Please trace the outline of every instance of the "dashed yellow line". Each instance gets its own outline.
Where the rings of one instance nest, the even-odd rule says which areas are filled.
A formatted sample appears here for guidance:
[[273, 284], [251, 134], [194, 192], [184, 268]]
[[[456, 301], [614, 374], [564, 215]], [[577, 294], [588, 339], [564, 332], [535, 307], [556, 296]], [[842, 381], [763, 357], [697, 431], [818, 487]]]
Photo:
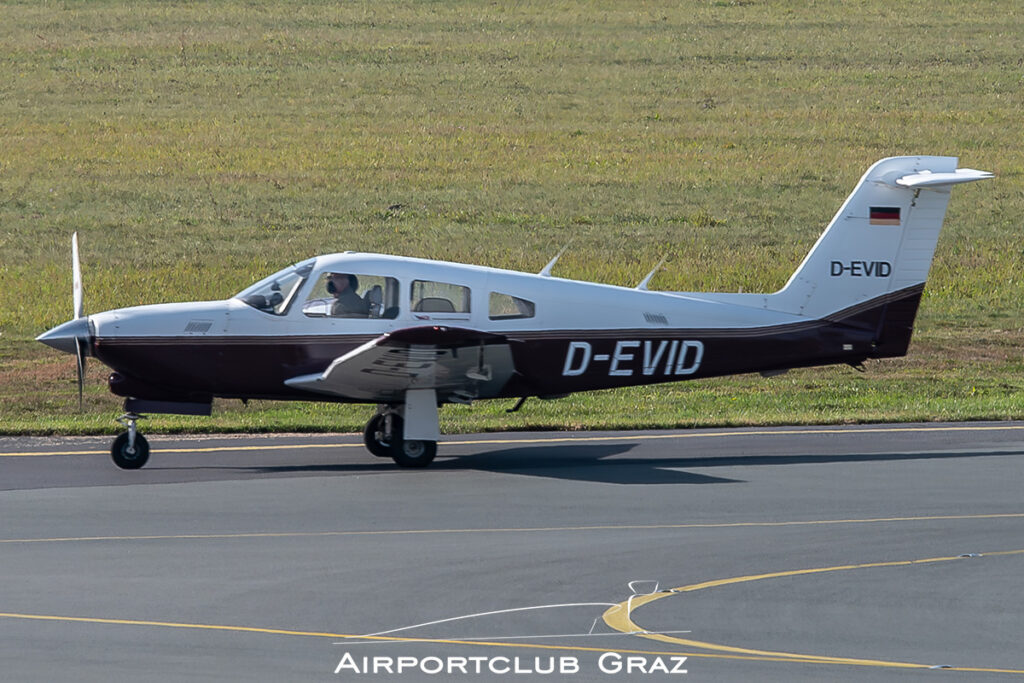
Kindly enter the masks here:
[[[647, 639], [688, 647], [733, 654], [776, 658], [782, 661], [876, 667], [928, 669], [933, 665], [906, 662], [838, 657], [752, 649], [718, 644], [673, 636], [665, 634], [647, 632], [633, 621], [632, 615], [639, 607], [676, 594], [767, 579], [873, 568], [907, 566], [921, 564], [957, 561], [968, 558], [964, 556], [951, 556], [902, 561], [868, 563], [775, 572], [706, 581], [652, 594], [635, 597], [610, 608], [603, 615], [604, 621], [613, 629]], [[993, 673], [1024, 674], [1024, 669], [1011, 669], [964, 667], [947, 667], [951, 670]], [[1024, 554], [1024, 549], [983, 553], [982, 556], [1003, 556]]]
[[[567, 443], [693, 439], [705, 439], [729, 437], [810, 435], [817, 434], [836, 434], [851, 435], [885, 433], [906, 433], [1023, 431], [1024, 425], [956, 425], [938, 426], [829, 428], [741, 430], [655, 434], [630, 434], [610, 436], [577, 436], [543, 437], [524, 439], [488, 439], [454, 440], [443, 442], [447, 446]], [[249, 445], [185, 448], [173, 448], [151, 449], [151, 453], [201, 453], [312, 449], [363, 448], [362, 443], [313, 443], [309, 444]], [[62, 451], [28, 452], [0, 452], [0, 457], [26, 457], [107, 454], [108, 450], [66, 450]]]
[[541, 532], [658, 530], [809, 526], [969, 520], [1014, 519], [1024, 518], [1024, 513], [994, 513], [992, 514], [913, 516], [877, 518], [759, 522], [686, 523], [672, 524], [624, 525], [593, 525], [546, 527], [475, 528], [383, 530], [345, 530], [310, 532], [270, 532], [103, 536], [0, 539], [0, 544], [46, 543], [99, 541], [188, 540], [223, 539], [244, 539], [364, 536], [390, 536], [444, 534], [532, 533]]

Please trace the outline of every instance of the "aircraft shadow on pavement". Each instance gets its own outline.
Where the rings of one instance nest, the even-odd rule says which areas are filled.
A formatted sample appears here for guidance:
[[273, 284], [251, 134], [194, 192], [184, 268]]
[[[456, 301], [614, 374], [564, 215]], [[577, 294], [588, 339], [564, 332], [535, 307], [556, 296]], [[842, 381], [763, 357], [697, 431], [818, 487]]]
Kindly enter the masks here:
[[752, 455], [734, 456], [689, 457], [681, 459], [685, 467], [728, 467], [805, 464], [819, 464], [929, 460], [951, 459], [981, 457], [1018, 456], [1024, 453], [1018, 450], [1006, 450], [1002, 451], [968, 452], [923, 452], [820, 454]]
[[[684, 458], [619, 458], [604, 460], [630, 451], [637, 444], [598, 445], [581, 444], [552, 446], [528, 446], [484, 452], [478, 454], [438, 458], [427, 471], [446, 471], [471, 470], [603, 483], [630, 484], [688, 484], [735, 483], [740, 480], [722, 478], [675, 470], [689, 462]], [[366, 465], [357, 464], [272, 466], [251, 469], [262, 474], [279, 473], [344, 473], [394, 471], [394, 466], [388, 461]]]
[[[440, 456], [427, 471], [405, 471], [410, 475], [440, 471], [482, 471], [569, 480], [633, 485], [652, 484], [706, 484], [745, 483], [743, 479], [720, 477], [686, 471], [695, 468], [773, 466], [803, 464], [870, 463], [921, 460], [936, 460], [1023, 455], [1017, 450], [970, 452], [940, 452], [892, 453], [737, 455], [700, 457], [691, 451], [686, 455], [645, 457], [624, 455], [636, 447], [636, 443], [616, 444], [563, 444], [555, 446], [523, 446], [464, 455]], [[159, 471], [205, 470], [215, 478], [214, 471], [244, 473], [257, 476], [335, 474], [386, 474], [398, 471], [390, 460], [380, 459], [375, 461], [284, 465], [250, 466], [208, 464], [196, 467], [146, 468]]]
[[599, 445], [581, 445], [537, 446], [512, 448], [456, 457], [435, 463], [433, 468], [453, 470], [467, 469], [604, 483], [631, 484], [704, 484], [736, 483], [741, 480], [723, 478], [677, 470], [689, 465], [687, 458], [614, 457], [631, 451], [637, 444]]
[[636, 484], [671, 484], [744, 483], [743, 479], [720, 477], [685, 471], [694, 468], [733, 467], [750, 467], [807, 464], [861, 463], [1022, 455], [1021, 451], [881, 453], [829, 454], [738, 455], [701, 457], [688, 450], [687, 455], [648, 457], [616, 457], [637, 447], [636, 443], [615, 445], [527, 446], [454, 457], [436, 462], [432, 468], [453, 470], [469, 469], [611, 483]]

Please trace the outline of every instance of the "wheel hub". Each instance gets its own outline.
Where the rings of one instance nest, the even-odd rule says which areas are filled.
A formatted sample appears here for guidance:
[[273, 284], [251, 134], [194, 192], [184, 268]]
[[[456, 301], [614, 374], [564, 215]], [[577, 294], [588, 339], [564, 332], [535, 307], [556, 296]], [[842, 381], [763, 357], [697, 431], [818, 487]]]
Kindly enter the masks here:
[[416, 458], [422, 456], [425, 450], [425, 446], [423, 442], [418, 440], [413, 440], [409, 441], [404, 441], [403, 446], [403, 450], [405, 455], [412, 458]]

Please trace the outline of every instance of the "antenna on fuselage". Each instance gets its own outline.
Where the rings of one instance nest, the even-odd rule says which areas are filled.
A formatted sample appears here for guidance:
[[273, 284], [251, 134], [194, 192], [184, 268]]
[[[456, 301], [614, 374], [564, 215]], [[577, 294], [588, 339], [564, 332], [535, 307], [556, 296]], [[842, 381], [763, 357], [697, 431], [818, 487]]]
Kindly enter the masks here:
[[554, 258], [549, 261], [548, 264], [537, 274], [543, 277], [551, 277], [551, 271], [553, 267], [559, 259], [565, 252], [571, 244], [571, 241], [563, 247]]
[[648, 284], [654, 276], [661, 268], [667, 260], [667, 256], [662, 258], [655, 268], [651, 270], [641, 282], [637, 285], [635, 289], [644, 291], [648, 291]]

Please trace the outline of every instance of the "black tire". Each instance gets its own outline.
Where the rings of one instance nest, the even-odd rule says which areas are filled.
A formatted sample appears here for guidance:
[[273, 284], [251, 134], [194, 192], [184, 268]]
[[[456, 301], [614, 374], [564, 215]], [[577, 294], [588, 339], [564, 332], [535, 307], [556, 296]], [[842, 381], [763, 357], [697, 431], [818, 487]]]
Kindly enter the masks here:
[[128, 453], [129, 434], [125, 432], [117, 436], [113, 442], [111, 449], [111, 454], [114, 464], [123, 469], [138, 469], [144, 466], [148, 460], [149, 454], [149, 443], [141, 434], [136, 434], [134, 453]]
[[[385, 437], [383, 432], [384, 428], [384, 420], [385, 416], [381, 414], [377, 414], [368, 421], [364, 430], [364, 445], [371, 454], [377, 457], [388, 458], [392, 457], [391, 443]], [[400, 433], [401, 428], [400, 423], [401, 418], [393, 415], [392, 419], [400, 421], [397, 426]]]
[[395, 439], [392, 445], [392, 458], [399, 467], [408, 468], [425, 468], [434, 460], [437, 450], [437, 441]]
[[406, 440], [403, 438], [404, 430], [403, 420], [398, 414], [392, 414], [392, 436], [388, 448], [387, 457], [391, 457], [398, 466], [404, 468], [425, 468], [435, 459], [437, 449], [435, 441]]

